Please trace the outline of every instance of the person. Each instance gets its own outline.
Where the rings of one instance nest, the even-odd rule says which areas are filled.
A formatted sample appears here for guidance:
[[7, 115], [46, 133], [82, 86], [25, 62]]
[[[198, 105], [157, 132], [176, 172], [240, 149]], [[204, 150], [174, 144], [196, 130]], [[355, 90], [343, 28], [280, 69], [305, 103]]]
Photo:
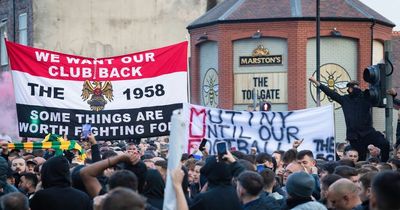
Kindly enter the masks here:
[[267, 196], [272, 197], [277, 201], [280, 206], [283, 206], [285, 200], [283, 196], [277, 192], [273, 192], [274, 186], [275, 186], [277, 182], [275, 173], [270, 169], [266, 169], [261, 172], [260, 173], [263, 179], [264, 185], [263, 192], [264, 190], [263, 196]]
[[54, 156], [45, 162], [42, 167], [41, 172], [41, 177], [43, 189], [36, 192], [32, 199], [30, 201], [30, 206], [32, 210], [51, 210], [55, 209], [60, 210], [68, 210], [72, 209], [77, 210], [92, 210], [92, 204], [90, 199], [88, 195], [81, 191], [71, 187], [69, 164], [68, 160], [62, 156]]
[[333, 207], [337, 210], [351, 210], [362, 203], [361, 202], [359, 195], [359, 187], [351, 181], [345, 178], [341, 178], [335, 182], [329, 187], [328, 194], [328, 200]]
[[345, 147], [343, 155], [343, 159], [347, 159], [351, 160], [355, 164], [357, 163], [359, 158], [359, 155], [358, 151], [353, 148], [349, 145]]
[[128, 188], [120, 187], [119, 187], [110, 191], [105, 198], [102, 206], [102, 210], [145, 210], [146, 203], [144, 198], [136, 192]]
[[377, 174], [377, 172], [368, 172], [360, 177], [360, 191], [359, 196], [362, 202], [363, 203], [359, 205], [353, 210], [369, 210], [369, 200], [371, 192], [371, 183], [373, 179]]
[[288, 194], [287, 205], [285, 209], [298, 210], [304, 210], [308, 209], [317, 210], [326, 210], [326, 207], [317, 201], [313, 201], [312, 197], [312, 193], [315, 185], [315, 181], [313, 177], [304, 171], [300, 171], [292, 174], [288, 177], [286, 185], [286, 189]]
[[370, 210], [396, 210], [400, 209], [400, 204], [399, 200], [400, 196], [400, 172], [386, 171], [376, 175], [372, 182], [370, 202]]
[[205, 164], [201, 169], [201, 174], [205, 175], [207, 179], [207, 185], [208, 190], [197, 195], [193, 200], [189, 206], [189, 209], [194, 210], [207, 210], [218, 209], [222, 210], [226, 209], [233, 210], [241, 210], [241, 205], [235, 189], [231, 184], [233, 176], [239, 174], [244, 168], [240, 165], [229, 151], [226, 153], [221, 160], [215, 156], [210, 156], [206, 159]]
[[312, 77], [308, 79], [313, 83], [330, 98], [341, 105], [344, 114], [346, 126], [346, 138], [350, 143], [351, 146], [358, 151], [360, 160], [366, 160], [368, 150], [367, 149], [368, 145], [372, 144], [380, 148], [382, 152], [382, 161], [386, 162], [389, 158], [390, 143], [385, 138], [381, 132], [375, 130], [372, 124], [372, 116], [371, 111], [373, 106], [368, 95], [369, 94], [368, 90], [362, 91], [359, 86], [359, 82], [353, 80], [347, 83], [347, 91], [349, 94], [343, 96], [326, 86], [322, 84]]
[[3, 196], [4, 197], [1, 197], [0, 205], [2, 210], [29, 210], [29, 203], [28, 198], [23, 194], [18, 192], [14, 192]]
[[336, 174], [351, 181], [356, 184], [358, 184], [360, 176], [356, 169], [352, 167], [344, 165], [340, 166], [337, 166], [334, 171], [334, 174]]
[[163, 209], [164, 196], [164, 192], [165, 184], [163, 179], [161, 175], [158, 170], [154, 169], [148, 169], [147, 172], [146, 176], [146, 180], [143, 191], [143, 195], [147, 198], [147, 202], [153, 206], [159, 209]]
[[263, 177], [259, 174], [255, 172], [251, 171], [244, 171], [238, 176], [236, 188], [237, 192], [239, 198], [242, 203], [242, 210], [272, 210], [279, 209], [280, 207], [276, 200], [272, 197], [267, 196], [263, 196]]
[[342, 177], [336, 174], [329, 174], [321, 178], [321, 187], [320, 202], [325, 205], [328, 205], [327, 199], [328, 191], [329, 188], [331, 184], [332, 184], [338, 180], [342, 178]]
[[23, 173], [21, 176], [19, 184], [19, 186], [18, 186], [21, 192], [22, 191], [30, 200], [34, 195], [38, 182], [39, 182], [37, 177], [36, 174], [32, 173]]
[[[398, 114], [399, 117], [398, 118], [396, 132], [396, 139], [395, 148], [400, 145], [400, 111]], [[396, 90], [393, 88], [392, 88], [388, 90], [388, 94], [393, 96], [393, 102], [395, 105], [400, 106], [400, 99], [394, 97], [398, 96], [397, 95], [397, 94]]]

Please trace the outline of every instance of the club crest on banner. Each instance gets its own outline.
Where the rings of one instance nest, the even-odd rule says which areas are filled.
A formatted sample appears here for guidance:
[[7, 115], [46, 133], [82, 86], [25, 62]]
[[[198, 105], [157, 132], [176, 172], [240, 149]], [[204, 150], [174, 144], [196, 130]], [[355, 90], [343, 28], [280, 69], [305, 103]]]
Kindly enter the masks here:
[[94, 81], [92, 84], [89, 80], [86, 80], [83, 85], [82, 91], [82, 95], [81, 96], [83, 100], [84, 101], [88, 100], [87, 102], [90, 106], [91, 110], [96, 111], [102, 111], [107, 103], [107, 98], [110, 103], [113, 99], [113, 90], [112, 85], [110, 81], [107, 81], [103, 83], [98, 81]]

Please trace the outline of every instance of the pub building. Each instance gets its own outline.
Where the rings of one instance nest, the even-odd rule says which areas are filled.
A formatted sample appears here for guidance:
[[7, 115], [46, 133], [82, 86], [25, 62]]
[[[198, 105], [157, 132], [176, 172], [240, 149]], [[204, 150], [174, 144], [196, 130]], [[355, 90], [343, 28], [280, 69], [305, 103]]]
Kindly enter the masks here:
[[[225, 0], [191, 23], [187, 28], [190, 36], [190, 103], [211, 107], [238, 110], [248, 110], [253, 104], [255, 99], [257, 103], [268, 100], [272, 105], [272, 111], [282, 111], [304, 109], [316, 106], [316, 90], [307, 79], [316, 74], [316, 0]], [[366, 67], [383, 61], [384, 53], [384, 41], [392, 39], [392, 31], [394, 23], [357, 0], [320, 0], [320, 62], [321, 82], [341, 94], [347, 94], [346, 83], [351, 80], [359, 80], [363, 90], [369, 85], [362, 79], [363, 71]], [[345, 121], [340, 105], [335, 103], [335, 119], [336, 139], [344, 142], [345, 134]], [[374, 108], [374, 126], [380, 130], [384, 129], [384, 109]], [[325, 105], [333, 102], [321, 91], [321, 104]]]

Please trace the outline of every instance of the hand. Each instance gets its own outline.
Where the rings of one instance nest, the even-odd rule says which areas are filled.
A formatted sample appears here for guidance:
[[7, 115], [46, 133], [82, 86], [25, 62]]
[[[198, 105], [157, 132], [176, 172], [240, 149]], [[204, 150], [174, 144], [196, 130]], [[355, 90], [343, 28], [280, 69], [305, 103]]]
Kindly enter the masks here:
[[227, 151], [227, 155], [226, 153], [222, 158], [222, 159], [226, 160], [230, 163], [234, 163], [236, 160], [233, 155], [232, 155], [230, 151]]
[[173, 185], [175, 186], [173, 187], [181, 187], [182, 182], [185, 175], [184, 171], [180, 168], [182, 168], [182, 164], [180, 162], [179, 165], [174, 169], [170, 171], [170, 173]]
[[315, 78], [311, 76], [309, 79], [309, 81], [313, 83], [318, 86], [321, 84], [315, 79]]
[[140, 160], [140, 153], [139, 155], [138, 151], [134, 151], [128, 150], [125, 152], [125, 155], [127, 155], [128, 161], [130, 163], [133, 165], [136, 165]]
[[91, 133], [89, 133], [88, 137], [88, 141], [89, 141], [91, 145], [93, 145], [97, 144], [97, 142], [94, 135]]
[[378, 157], [380, 153], [380, 148], [373, 146], [375, 145], [370, 144], [369, 146], [368, 144], [368, 148], [369, 152], [372, 157]]
[[387, 90], [387, 94], [394, 96], [393, 97], [397, 96], [397, 93], [395, 89], [394, 88], [390, 88], [392, 89]]
[[249, 152], [253, 155], [257, 154], [257, 148], [255, 147], [251, 147], [251, 152]]
[[301, 145], [304, 140], [305, 139], [300, 139], [302, 140], [294, 140], [293, 145], [292, 143], [292, 148], [295, 149], [296, 149]]

